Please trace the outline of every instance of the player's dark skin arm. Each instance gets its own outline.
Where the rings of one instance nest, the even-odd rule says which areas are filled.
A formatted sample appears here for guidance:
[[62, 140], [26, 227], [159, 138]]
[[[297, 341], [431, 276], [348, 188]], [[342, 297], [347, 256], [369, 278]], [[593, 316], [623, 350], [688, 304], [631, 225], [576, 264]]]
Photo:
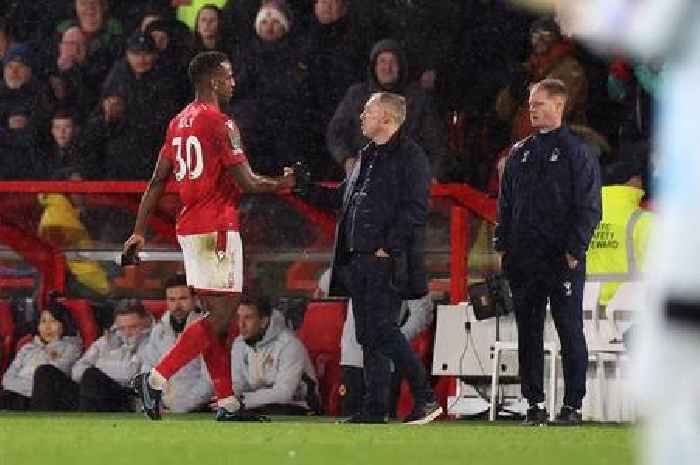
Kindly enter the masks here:
[[228, 173], [232, 175], [237, 185], [243, 192], [250, 193], [264, 193], [275, 192], [281, 189], [294, 187], [294, 176], [292, 171], [285, 169], [285, 175], [281, 177], [270, 177], [259, 175], [253, 173], [248, 163], [244, 162], [227, 168]]
[[141, 199], [133, 233], [131, 237], [124, 244], [123, 252], [126, 253], [135, 246], [137, 252], [142, 249], [145, 243], [144, 235], [146, 227], [146, 223], [152, 211], [156, 207], [164, 192], [167, 181], [172, 172], [172, 164], [168, 158], [160, 156], [152, 177]]

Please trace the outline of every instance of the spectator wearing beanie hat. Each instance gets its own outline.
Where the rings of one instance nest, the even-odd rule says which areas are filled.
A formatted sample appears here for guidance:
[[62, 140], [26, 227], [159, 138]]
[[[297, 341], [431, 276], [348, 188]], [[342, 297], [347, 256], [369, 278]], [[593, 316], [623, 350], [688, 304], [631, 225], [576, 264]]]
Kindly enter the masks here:
[[48, 88], [33, 75], [34, 62], [30, 50], [26, 45], [21, 44], [12, 47], [6, 53], [3, 60], [3, 79], [0, 83], [0, 126], [7, 128], [9, 113], [15, 109], [22, 107], [35, 117], [33, 123], [36, 127], [43, 127], [52, 113], [52, 103]]
[[279, 40], [290, 31], [290, 20], [288, 11], [285, 11], [284, 4], [273, 0], [269, 0], [261, 5], [255, 20], [255, 31], [259, 38], [266, 42], [273, 42]]
[[307, 144], [307, 123], [304, 119], [305, 109], [309, 107], [309, 90], [308, 70], [302, 48], [293, 42], [288, 33], [292, 25], [291, 14], [282, 2], [263, 2], [255, 20], [256, 34], [244, 58], [242, 69], [237, 73], [236, 92], [231, 108], [231, 112], [239, 124], [252, 168], [258, 173], [266, 175], [280, 175], [284, 167], [305, 158]]

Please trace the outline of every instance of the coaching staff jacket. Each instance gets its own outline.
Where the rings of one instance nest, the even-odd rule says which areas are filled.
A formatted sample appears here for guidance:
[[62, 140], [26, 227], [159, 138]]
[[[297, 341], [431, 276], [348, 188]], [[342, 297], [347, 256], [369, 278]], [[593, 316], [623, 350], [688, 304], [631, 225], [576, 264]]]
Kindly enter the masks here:
[[349, 260], [353, 253], [373, 253], [382, 248], [391, 255], [393, 263], [392, 284], [403, 299], [415, 299], [424, 296], [428, 290], [424, 260], [426, 227], [431, 172], [429, 162], [422, 148], [400, 129], [386, 144], [380, 145], [371, 142], [362, 149], [352, 172], [336, 189], [311, 185], [303, 196], [311, 203], [317, 206], [337, 210], [336, 236], [329, 296], [347, 296], [348, 292], [343, 285], [339, 271]]
[[549, 278], [557, 279], [566, 268], [565, 254], [569, 253], [583, 264], [593, 231], [601, 218], [601, 189], [598, 161], [589, 146], [566, 126], [546, 133], [535, 134], [514, 145], [507, 161], [501, 183], [498, 205], [498, 222], [495, 235], [495, 249], [504, 253], [503, 268], [510, 279]]

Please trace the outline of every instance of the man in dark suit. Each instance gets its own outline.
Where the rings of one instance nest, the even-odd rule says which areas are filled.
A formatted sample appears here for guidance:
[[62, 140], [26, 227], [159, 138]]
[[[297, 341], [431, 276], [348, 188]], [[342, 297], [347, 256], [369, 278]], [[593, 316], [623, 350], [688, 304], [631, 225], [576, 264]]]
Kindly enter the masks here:
[[402, 299], [416, 299], [428, 293], [424, 259], [425, 230], [431, 174], [428, 160], [422, 148], [401, 130], [406, 114], [405, 98], [396, 94], [381, 92], [371, 95], [360, 117], [363, 134], [371, 141], [358, 153], [358, 161], [349, 175], [337, 188], [326, 188], [313, 185], [297, 187], [304, 197], [314, 205], [339, 210], [329, 295], [351, 296], [353, 304], [357, 341], [362, 346], [367, 393], [362, 411], [348, 419], [349, 423], [383, 423], [387, 421], [387, 398], [390, 385], [391, 361], [409, 382], [415, 402], [413, 411], [403, 422], [414, 424], [425, 424], [437, 418], [442, 411], [429, 384], [425, 370], [397, 326], [398, 315]]

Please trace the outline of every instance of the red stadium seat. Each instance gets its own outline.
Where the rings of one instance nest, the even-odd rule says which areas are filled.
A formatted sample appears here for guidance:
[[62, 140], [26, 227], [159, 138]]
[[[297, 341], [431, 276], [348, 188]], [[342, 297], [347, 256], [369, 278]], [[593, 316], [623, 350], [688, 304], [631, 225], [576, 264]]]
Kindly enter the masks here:
[[15, 349], [15, 353], [18, 353], [21, 348], [28, 343], [31, 342], [34, 336], [33, 334], [26, 334], [20, 338], [17, 342]]
[[93, 310], [88, 301], [83, 299], [67, 300], [59, 299], [70, 311], [74, 319], [83, 342], [83, 350], [87, 349], [98, 338], [99, 332], [99, 328], [94, 316]]
[[0, 301], [0, 375], [4, 372], [9, 365], [13, 353], [14, 335], [14, 329], [15, 327], [11, 309], [9, 302], [5, 301]]
[[167, 310], [167, 304], [165, 300], [144, 300], [143, 302], [144, 306], [153, 316], [158, 322]]
[[346, 301], [311, 301], [308, 306], [305, 313], [303, 323], [297, 334], [307, 349], [319, 381], [319, 386], [324, 414], [338, 417], [341, 413], [341, 401], [339, 392], [342, 381], [342, 372], [340, 366], [340, 344], [346, 313], [347, 305]]

